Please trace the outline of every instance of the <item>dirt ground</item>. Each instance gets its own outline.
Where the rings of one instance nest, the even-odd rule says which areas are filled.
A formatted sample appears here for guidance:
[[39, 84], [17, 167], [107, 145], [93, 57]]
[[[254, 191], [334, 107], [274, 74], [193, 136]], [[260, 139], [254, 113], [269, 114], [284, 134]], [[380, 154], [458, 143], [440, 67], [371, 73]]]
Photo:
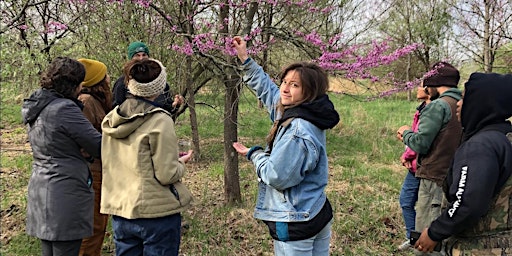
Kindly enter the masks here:
[[[224, 216], [220, 219], [212, 219], [214, 215], [210, 211], [218, 205], [224, 205], [222, 179], [213, 180], [203, 174], [207, 171], [208, 165], [201, 163], [188, 163], [186, 185], [193, 194], [196, 199], [195, 207], [191, 208], [185, 215], [191, 216], [199, 222], [210, 223], [226, 223], [222, 226], [228, 227], [229, 232], [233, 237], [233, 239], [244, 240], [244, 233], [241, 227], [251, 226], [250, 229], [260, 231], [256, 233], [266, 234], [263, 227], [257, 221], [252, 218], [252, 211], [243, 209], [239, 209], [230, 213], [230, 216]], [[1, 246], [5, 246], [16, 236], [23, 233], [25, 228], [25, 219], [27, 186], [30, 173], [30, 167], [19, 168], [15, 167], [6, 167], [2, 166], [0, 170], [2, 201], [2, 208], [0, 209], [1, 223], [1, 229], [0, 240]], [[19, 156], [24, 155], [25, 165], [26, 167], [26, 162], [31, 160], [31, 149], [27, 141], [25, 130], [22, 126], [17, 127], [8, 127], [1, 130], [1, 147], [2, 161], [9, 161], [9, 166], [16, 166], [12, 161], [17, 161]], [[107, 230], [107, 236], [102, 255], [112, 255], [114, 247], [110, 232]], [[185, 251], [190, 251], [185, 246], [200, 247], [202, 242], [193, 239], [182, 246]], [[185, 217], [183, 225], [188, 228], [187, 220]], [[258, 239], [267, 239], [266, 235]], [[186, 227], [183, 232], [188, 232]], [[207, 193], [203, 193], [206, 189]]]
[[[15, 197], [20, 196], [19, 200], [9, 200], [7, 204], [2, 204], [2, 208], [0, 209], [1, 223], [1, 230], [0, 241], [2, 245], [8, 243], [13, 233], [18, 233], [23, 231], [24, 227], [24, 218], [23, 220], [25, 206], [23, 200], [26, 189], [21, 191], [17, 191], [16, 184], [20, 177], [28, 175], [23, 173], [23, 169], [13, 168], [15, 167], [5, 168], [2, 164], [2, 168], [0, 168], [0, 174], [2, 186], [2, 197]], [[0, 146], [2, 158], [2, 163], [7, 159], [13, 160], [17, 156], [31, 153], [30, 145], [26, 141], [26, 136], [23, 127], [9, 127], [0, 131], [1, 137], [1, 144]]]

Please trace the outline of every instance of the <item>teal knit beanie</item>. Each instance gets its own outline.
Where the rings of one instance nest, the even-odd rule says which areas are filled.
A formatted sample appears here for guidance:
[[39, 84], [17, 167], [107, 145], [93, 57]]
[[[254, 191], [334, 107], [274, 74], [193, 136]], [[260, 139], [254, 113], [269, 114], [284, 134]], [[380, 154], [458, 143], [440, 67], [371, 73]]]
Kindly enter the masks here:
[[130, 59], [131, 60], [135, 54], [141, 52], [145, 52], [149, 57], [149, 49], [146, 44], [142, 43], [144, 42], [137, 41], [136, 42], [132, 42], [128, 47], [128, 59]]

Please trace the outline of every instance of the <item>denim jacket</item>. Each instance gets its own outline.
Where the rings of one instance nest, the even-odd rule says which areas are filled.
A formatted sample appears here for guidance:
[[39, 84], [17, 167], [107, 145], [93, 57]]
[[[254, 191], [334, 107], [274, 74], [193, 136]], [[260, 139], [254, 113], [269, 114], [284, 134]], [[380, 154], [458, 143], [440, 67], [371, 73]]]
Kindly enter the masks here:
[[[253, 147], [247, 156], [254, 163], [259, 182], [259, 190], [254, 214], [255, 218], [267, 221], [284, 222], [291, 222], [308, 221], [317, 215], [322, 208], [326, 200], [326, 195], [324, 191], [328, 181], [328, 160], [326, 150], [326, 137], [325, 130], [302, 118], [295, 118], [285, 127], [280, 127], [273, 144], [272, 152], [257, 150]], [[276, 108], [280, 99], [278, 87], [255, 61], [250, 59], [243, 65], [245, 72], [244, 79], [248, 86], [252, 88], [267, 108], [272, 122], [278, 118]], [[328, 121], [335, 124], [340, 120], [336, 112], [334, 118]], [[335, 111], [329, 100], [330, 108], [328, 111]]]

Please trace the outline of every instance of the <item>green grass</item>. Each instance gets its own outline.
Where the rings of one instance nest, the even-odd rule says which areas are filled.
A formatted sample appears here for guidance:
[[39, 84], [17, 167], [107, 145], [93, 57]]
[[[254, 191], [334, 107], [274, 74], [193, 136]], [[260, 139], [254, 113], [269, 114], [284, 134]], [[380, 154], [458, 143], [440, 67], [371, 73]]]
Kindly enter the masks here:
[[5, 102], [1, 102], [3, 103], [0, 106], [0, 117], [1, 121], [0, 124], [0, 128], [2, 129], [15, 125], [19, 124], [22, 122], [21, 113], [21, 105], [10, 104]]
[[28, 87], [18, 84], [12, 84], [2, 80], [0, 90], [0, 98], [1, 102], [0, 107], [0, 128], [3, 129], [13, 126], [21, 124], [22, 120], [21, 115], [21, 106], [24, 98], [29, 96]]
[[12, 238], [12, 239], [7, 246], [9, 248], [2, 248], [2, 255], [31, 255], [29, 256], [41, 255], [41, 246], [39, 241], [33, 238], [22, 232]]
[[[402, 242], [405, 236], [398, 200], [399, 191], [405, 172], [397, 159], [405, 147], [394, 137], [399, 125], [410, 124], [417, 103], [398, 99], [382, 99], [370, 102], [363, 102], [347, 96], [333, 94], [329, 95], [341, 116], [340, 124], [327, 132], [330, 178], [327, 193], [335, 212], [332, 240], [332, 255], [412, 255], [395, 251], [396, 246]], [[195, 196], [195, 205], [183, 214], [183, 220], [190, 226], [182, 236], [181, 252], [187, 255], [272, 255], [272, 242], [265, 225], [251, 217], [257, 192], [257, 182], [252, 165], [243, 158], [239, 157], [240, 171], [240, 184], [243, 202], [235, 206], [226, 206], [224, 201], [223, 170], [223, 121], [222, 98], [202, 95], [197, 99], [218, 107], [213, 108], [206, 105], [198, 105], [196, 109], [198, 115], [201, 151], [203, 156], [201, 162], [190, 165], [184, 181]], [[30, 173], [30, 155], [25, 153], [15, 157], [2, 154], [2, 227], [4, 231], [4, 210], [14, 203], [19, 209], [14, 217], [18, 222], [18, 231], [13, 233], [8, 243], [1, 246], [1, 255], [40, 255], [39, 241], [24, 234], [25, 195]], [[247, 145], [264, 145], [266, 136], [271, 124], [265, 109], [259, 108], [256, 99], [245, 88], [240, 103], [239, 128], [239, 140]], [[178, 137], [191, 138], [187, 112], [178, 118], [176, 126]], [[10, 112], [2, 107], [2, 114], [14, 116], [9, 123], [20, 126], [16, 132], [21, 133], [25, 130], [14, 117], [20, 113], [14, 108]], [[111, 235], [105, 239], [105, 246], [112, 249], [104, 251], [104, 255], [112, 255], [113, 244]], [[23, 174], [11, 177], [9, 173]]]

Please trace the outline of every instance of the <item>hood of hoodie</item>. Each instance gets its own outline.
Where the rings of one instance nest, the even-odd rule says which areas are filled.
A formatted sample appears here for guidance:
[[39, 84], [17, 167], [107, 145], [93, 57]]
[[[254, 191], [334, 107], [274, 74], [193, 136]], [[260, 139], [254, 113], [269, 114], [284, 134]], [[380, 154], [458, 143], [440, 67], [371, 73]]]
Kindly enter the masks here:
[[330, 129], [334, 127], [340, 120], [339, 115], [335, 109], [333, 104], [329, 99], [327, 94], [318, 97], [318, 98], [313, 101], [308, 103], [304, 103], [289, 109], [285, 109], [281, 122], [282, 122], [290, 118], [296, 117], [304, 119], [312, 123], [319, 128], [323, 130]]
[[[499, 74], [491, 73], [487, 74], [481, 73], [473, 73], [465, 84], [464, 98], [461, 113], [461, 121], [464, 132], [464, 139], [466, 140], [482, 129], [489, 126], [499, 127], [503, 127], [510, 130], [510, 123], [505, 120], [512, 116], [512, 74]], [[504, 128], [495, 128], [501, 130]]]
[[[24, 124], [29, 124], [35, 121], [45, 107], [49, 104], [54, 100], [58, 98], [66, 98], [54, 90], [41, 88], [32, 93], [28, 99], [24, 99], [21, 112], [22, 118]], [[83, 108], [83, 104], [77, 99], [69, 99], [76, 103], [78, 107]]]
[[126, 101], [119, 105], [106, 115], [102, 123], [102, 129], [103, 133], [114, 138], [121, 139], [128, 137], [131, 134], [156, 112], [164, 112], [168, 114], [166, 111], [152, 104], [134, 98], [126, 99]]

